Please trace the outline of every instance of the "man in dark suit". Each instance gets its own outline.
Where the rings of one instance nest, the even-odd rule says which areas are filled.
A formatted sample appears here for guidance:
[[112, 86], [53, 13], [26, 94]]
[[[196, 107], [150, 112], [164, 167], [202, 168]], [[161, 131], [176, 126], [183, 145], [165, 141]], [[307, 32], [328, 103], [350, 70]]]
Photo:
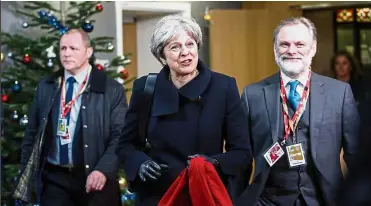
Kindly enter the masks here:
[[[317, 39], [315, 26], [309, 19], [302, 18], [290, 18], [281, 22], [274, 31], [274, 49], [275, 59], [280, 69], [278, 73], [259, 82], [245, 87], [243, 92], [242, 99], [248, 120], [247, 128], [250, 133], [255, 162], [255, 168], [252, 181], [243, 194], [236, 205], [334, 205], [335, 191], [343, 179], [339, 157], [341, 148], [344, 148], [344, 158], [347, 164], [352, 162], [357, 148], [359, 120], [355, 102], [349, 84], [319, 75], [311, 71], [311, 61], [316, 52]], [[278, 150], [280, 157], [273, 160], [268, 156], [273, 152], [277, 152], [277, 149], [273, 150], [279, 144], [282, 150]]]
[[30, 110], [29, 120], [23, 141], [21, 158], [22, 176], [13, 197], [29, 202], [29, 196], [33, 181], [41, 179], [43, 188], [38, 190], [42, 206], [87, 205], [121, 205], [118, 185], [117, 181], [118, 161], [115, 151], [117, 142], [124, 124], [124, 117], [127, 107], [124, 88], [117, 82], [109, 77], [103, 72], [89, 64], [89, 59], [93, 52], [88, 35], [82, 29], [71, 29], [60, 38], [60, 60], [64, 69], [40, 81], [37, 88], [33, 103]]

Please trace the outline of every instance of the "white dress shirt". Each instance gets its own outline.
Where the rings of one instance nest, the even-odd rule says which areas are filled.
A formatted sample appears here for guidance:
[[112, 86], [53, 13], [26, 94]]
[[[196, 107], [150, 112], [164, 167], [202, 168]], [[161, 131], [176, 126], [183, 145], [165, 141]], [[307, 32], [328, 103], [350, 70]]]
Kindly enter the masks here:
[[[77, 120], [78, 118], [81, 105], [81, 94], [76, 100], [72, 107], [70, 111], [70, 118], [68, 128], [68, 132], [70, 136], [72, 142], [68, 144], [68, 154], [69, 164], [67, 165], [62, 165], [69, 167], [73, 166], [72, 144], [73, 142]], [[65, 92], [69, 89], [69, 85], [66, 80], [70, 77], [73, 76], [75, 79], [74, 87], [73, 90], [72, 99], [76, 97], [79, 93], [82, 85], [91, 66], [89, 64], [89, 68], [85, 69], [76, 75], [71, 74], [65, 70], [64, 75]], [[48, 157], [48, 161], [53, 164], [60, 165], [59, 157], [59, 153], [60, 141], [58, 136], [58, 139], [53, 139], [52, 143], [54, 152], [51, 153], [54, 155], [49, 155]], [[61, 101], [61, 98], [58, 100]], [[60, 112], [60, 107], [59, 110]]]

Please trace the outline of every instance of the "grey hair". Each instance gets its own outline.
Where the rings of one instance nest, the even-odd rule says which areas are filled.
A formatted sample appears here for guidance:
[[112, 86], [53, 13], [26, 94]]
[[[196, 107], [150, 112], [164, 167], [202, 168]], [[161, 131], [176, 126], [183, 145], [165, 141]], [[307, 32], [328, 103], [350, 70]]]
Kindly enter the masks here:
[[202, 34], [200, 26], [196, 22], [193, 18], [177, 15], [169, 15], [162, 18], [156, 25], [152, 34], [150, 42], [150, 48], [151, 52], [154, 56], [154, 57], [160, 61], [160, 63], [165, 64], [161, 60], [161, 58], [164, 58], [163, 52], [164, 48], [171, 40], [176, 35], [178, 31], [183, 30], [189, 33], [192, 38], [196, 41], [198, 48], [202, 45]]
[[311, 34], [313, 38], [313, 41], [317, 41], [317, 31], [315, 26], [313, 22], [310, 20], [304, 17], [291, 17], [280, 22], [278, 26], [275, 29], [273, 35], [273, 42], [276, 47], [277, 36], [281, 29], [285, 26], [289, 25], [293, 25], [302, 24], [307, 27]]

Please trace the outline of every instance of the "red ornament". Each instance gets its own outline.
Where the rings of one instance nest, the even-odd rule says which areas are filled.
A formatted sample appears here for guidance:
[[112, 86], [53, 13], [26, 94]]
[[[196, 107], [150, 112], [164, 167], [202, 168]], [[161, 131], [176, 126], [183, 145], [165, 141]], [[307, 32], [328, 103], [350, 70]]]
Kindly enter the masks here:
[[98, 11], [102, 11], [103, 9], [102, 3], [101, 5], [100, 3], [96, 5], [96, 10]]
[[8, 96], [9, 95], [3, 94], [2, 93], [1, 97], [2, 102], [5, 102], [3, 103], [8, 102], [9, 99]]
[[126, 79], [129, 77], [129, 73], [126, 69], [122, 69], [124, 70], [120, 71], [121, 74], [123, 79], [125, 80]]
[[25, 54], [23, 58], [23, 62], [25, 63], [29, 63], [31, 60], [30, 56], [27, 54]]
[[96, 64], [96, 66], [98, 70], [103, 71], [104, 69], [103, 65], [99, 64]]

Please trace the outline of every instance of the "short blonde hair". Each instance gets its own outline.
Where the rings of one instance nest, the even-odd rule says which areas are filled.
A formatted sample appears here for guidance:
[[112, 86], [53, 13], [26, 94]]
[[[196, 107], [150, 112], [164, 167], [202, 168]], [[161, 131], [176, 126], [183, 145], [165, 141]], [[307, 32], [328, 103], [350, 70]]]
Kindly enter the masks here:
[[83, 29], [79, 28], [73, 28], [75, 29], [70, 29], [65, 33], [61, 36], [61, 38], [65, 35], [74, 33], [78, 33], [80, 34], [85, 46], [87, 47], [85, 48], [91, 47], [90, 37], [89, 36]]

